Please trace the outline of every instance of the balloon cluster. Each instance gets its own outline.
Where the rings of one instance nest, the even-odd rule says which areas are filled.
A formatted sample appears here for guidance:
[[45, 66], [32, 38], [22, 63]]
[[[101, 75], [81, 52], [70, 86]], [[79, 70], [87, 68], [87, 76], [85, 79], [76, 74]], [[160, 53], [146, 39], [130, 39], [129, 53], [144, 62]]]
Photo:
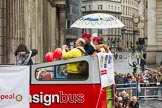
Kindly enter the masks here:
[[62, 49], [60, 48], [56, 48], [53, 53], [51, 52], [46, 53], [45, 58], [45, 59], [47, 62], [51, 62], [55, 60], [56, 59], [57, 59], [61, 58], [62, 54]]

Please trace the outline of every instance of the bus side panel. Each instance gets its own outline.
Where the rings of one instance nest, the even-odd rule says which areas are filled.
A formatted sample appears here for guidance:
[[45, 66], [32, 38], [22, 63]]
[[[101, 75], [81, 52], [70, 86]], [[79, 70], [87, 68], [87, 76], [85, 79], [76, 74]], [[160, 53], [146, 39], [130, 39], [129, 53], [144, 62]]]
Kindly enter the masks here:
[[50, 84], [52, 85], [44, 84], [39, 85], [33, 84], [31, 85], [30, 86], [30, 99], [31, 103], [30, 104], [30, 108], [69, 108], [106, 108], [106, 92], [105, 90], [99, 91], [101, 90], [100, 86], [101, 88], [100, 84], [68, 84], [63, 85], [61, 84]]
[[107, 101], [106, 92], [106, 88], [102, 88], [102, 92], [100, 94], [100, 98], [99, 103], [98, 107], [99, 105], [99, 108], [107, 108]]

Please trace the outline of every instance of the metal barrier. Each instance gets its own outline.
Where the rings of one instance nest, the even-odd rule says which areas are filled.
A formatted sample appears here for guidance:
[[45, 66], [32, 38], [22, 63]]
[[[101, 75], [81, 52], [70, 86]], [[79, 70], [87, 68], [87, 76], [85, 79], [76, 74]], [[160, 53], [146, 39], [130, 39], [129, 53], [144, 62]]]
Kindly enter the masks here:
[[125, 84], [118, 84], [114, 85], [116, 86], [116, 91], [119, 92], [123, 91], [124, 89], [129, 95], [130, 96], [137, 96], [139, 98], [162, 98], [162, 86], [158, 85], [155, 85], [155, 83], [142, 83], [136, 84], [138, 83], [131, 83], [133, 84], [129, 84], [129, 86]]

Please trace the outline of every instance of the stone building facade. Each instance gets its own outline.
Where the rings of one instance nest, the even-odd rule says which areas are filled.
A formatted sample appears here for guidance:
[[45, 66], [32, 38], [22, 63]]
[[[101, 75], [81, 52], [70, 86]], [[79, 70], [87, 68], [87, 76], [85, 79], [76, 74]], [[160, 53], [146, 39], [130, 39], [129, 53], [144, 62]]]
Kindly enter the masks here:
[[0, 64], [14, 64], [15, 59], [14, 52], [19, 43], [25, 43], [29, 49], [35, 48], [38, 49], [38, 55], [34, 58], [34, 62], [36, 63], [40, 63], [44, 62], [45, 54], [50, 51], [53, 52], [55, 48], [60, 47], [61, 47], [61, 45], [65, 44], [65, 39], [66, 21], [65, 23], [66, 17], [66, 0], [0, 0]]
[[[82, 7], [83, 15], [85, 15], [93, 13], [105, 13], [110, 14], [118, 18], [119, 19], [121, 19], [121, 0], [82, 0]], [[91, 33], [97, 33], [99, 36], [104, 38], [106, 44], [107, 44], [111, 47], [120, 47], [122, 42], [121, 37], [121, 28], [113, 28], [109, 29], [87, 29], [84, 31]]]
[[66, 21], [66, 44], [72, 48], [75, 46], [75, 40], [77, 40], [80, 36], [81, 38], [82, 30], [83, 29], [73, 29], [69, 27], [72, 25], [73, 21], [74, 22], [82, 16], [81, 8], [81, 4], [82, 4], [81, 0], [67, 0], [67, 6]]
[[133, 15], [138, 14], [139, 4], [139, 0], [82, 0], [83, 4], [82, 8], [83, 10], [83, 15], [91, 13], [94, 13], [99, 12], [111, 14], [115, 16], [123, 22], [125, 26], [121, 30], [120, 28], [116, 29], [117, 28], [105, 30], [86, 30], [89, 31], [91, 33], [97, 33], [101, 36], [107, 41], [109, 46], [112, 47], [117, 47], [121, 49], [124, 49], [129, 47], [130, 46], [135, 46], [135, 43], [138, 39], [138, 33], [134, 34], [135, 30], [139, 27], [134, 27], [133, 16]]
[[122, 9], [121, 20], [125, 25], [126, 26], [122, 28], [122, 44], [123, 48], [127, 48], [131, 46], [131, 47], [134, 46], [136, 47], [136, 42], [138, 39], [138, 33], [135, 31], [139, 28], [134, 24], [133, 19], [134, 15], [137, 15], [139, 11], [138, 8], [139, 10], [139, 1], [137, 0], [121, 0]]

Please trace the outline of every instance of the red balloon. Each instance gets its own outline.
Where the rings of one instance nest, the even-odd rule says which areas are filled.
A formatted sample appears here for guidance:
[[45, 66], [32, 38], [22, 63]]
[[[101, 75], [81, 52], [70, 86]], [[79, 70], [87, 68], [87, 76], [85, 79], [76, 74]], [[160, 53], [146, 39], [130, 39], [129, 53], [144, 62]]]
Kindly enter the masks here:
[[62, 49], [60, 48], [56, 48], [54, 51], [54, 55], [53, 53], [54, 58], [60, 58], [62, 55]]
[[45, 58], [47, 62], [51, 62], [54, 61], [53, 53], [52, 52], [48, 52], [47, 54], [46, 52]]

